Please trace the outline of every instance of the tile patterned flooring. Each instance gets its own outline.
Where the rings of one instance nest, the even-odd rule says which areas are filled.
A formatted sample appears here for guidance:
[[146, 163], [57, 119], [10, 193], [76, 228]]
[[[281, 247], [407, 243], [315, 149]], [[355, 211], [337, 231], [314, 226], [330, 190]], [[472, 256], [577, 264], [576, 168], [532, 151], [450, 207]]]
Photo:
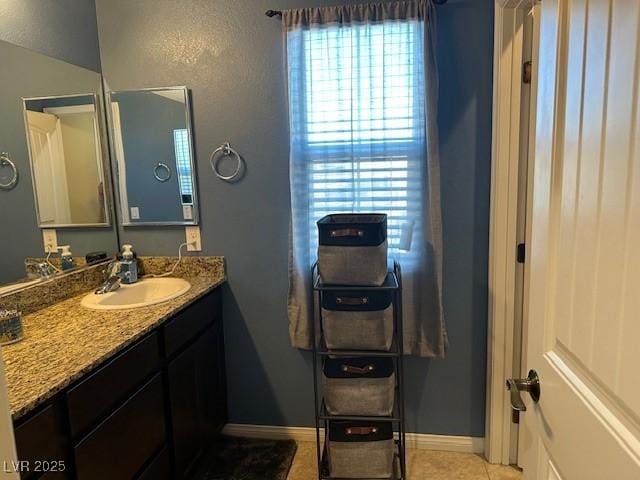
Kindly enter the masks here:
[[[408, 449], [407, 456], [408, 480], [522, 480], [522, 473], [514, 468], [488, 464], [483, 458], [477, 455], [461, 453]], [[287, 480], [316, 480], [316, 456], [315, 444], [311, 442], [298, 442], [298, 449]]]

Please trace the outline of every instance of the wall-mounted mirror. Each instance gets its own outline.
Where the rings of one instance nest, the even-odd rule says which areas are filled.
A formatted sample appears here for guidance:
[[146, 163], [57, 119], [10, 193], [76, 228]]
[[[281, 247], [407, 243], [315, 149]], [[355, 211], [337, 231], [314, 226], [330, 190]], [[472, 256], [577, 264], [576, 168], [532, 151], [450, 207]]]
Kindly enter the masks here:
[[[102, 80], [100, 73], [65, 62], [0, 40], [0, 154], [10, 160], [18, 174], [17, 182], [9, 188], [0, 190], [0, 295], [45, 276], [38, 266], [45, 258], [43, 235], [40, 225], [57, 230], [57, 245], [70, 245], [77, 267], [82, 269], [87, 253], [101, 251], [112, 257], [118, 249], [116, 228], [108, 225], [113, 216], [104, 112]], [[6, 184], [14, 175], [10, 164], [0, 160], [0, 184]], [[54, 253], [48, 259], [55, 268], [60, 268], [60, 256]], [[74, 227], [61, 229], [62, 225]], [[30, 161], [29, 148], [33, 153]]]
[[109, 219], [100, 135], [99, 108], [96, 94], [24, 98], [24, 114], [38, 220], [40, 227], [50, 228], [100, 226], [109, 226]]
[[188, 90], [184, 86], [110, 92], [109, 99], [112, 130], [112, 150], [117, 163], [117, 185], [120, 203], [122, 222], [123, 226], [166, 225], [196, 225], [198, 221], [198, 211]]

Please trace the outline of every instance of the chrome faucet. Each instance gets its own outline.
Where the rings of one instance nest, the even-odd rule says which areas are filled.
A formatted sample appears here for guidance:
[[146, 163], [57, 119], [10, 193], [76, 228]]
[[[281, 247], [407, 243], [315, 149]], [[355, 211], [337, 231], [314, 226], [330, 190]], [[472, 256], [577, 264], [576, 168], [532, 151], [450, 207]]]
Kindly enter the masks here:
[[94, 294], [100, 295], [112, 292], [120, 288], [121, 286], [121, 279], [120, 274], [121, 264], [118, 260], [110, 263], [104, 271], [106, 277], [107, 277], [103, 284], [99, 288], [95, 290]]
[[30, 262], [26, 265], [33, 267], [39, 278], [44, 279], [48, 279], [54, 276], [56, 272], [50, 264], [46, 262]]

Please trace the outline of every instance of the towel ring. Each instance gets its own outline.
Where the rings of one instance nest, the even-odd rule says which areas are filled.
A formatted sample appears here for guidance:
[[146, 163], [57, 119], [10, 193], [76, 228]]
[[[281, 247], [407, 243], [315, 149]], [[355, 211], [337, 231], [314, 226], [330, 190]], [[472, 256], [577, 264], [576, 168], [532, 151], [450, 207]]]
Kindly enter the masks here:
[[8, 165], [11, 169], [13, 173], [11, 179], [6, 183], [0, 183], [0, 189], [5, 190], [11, 190], [17, 185], [19, 176], [17, 168], [14, 162], [10, 160], [9, 154], [3, 151], [0, 155], [0, 166]]
[[[211, 154], [210, 161], [212, 169], [217, 177], [228, 182], [233, 181], [240, 173], [242, 169], [242, 160], [237, 151], [232, 148], [228, 141], [218, 148]], [[235, 171], [229, 175], [223, 175], [219, 170], [219, 163], [222, 158], [226, 156], [231, 156], [231, 155], [235, 156], [237, 164]], [[222, 155], [218, 155], [218, 153], [222, 153]]]
[[[160, 182], [165, 182], [169, 180], [171, 178], [172, 174], [170, 168], [165, 164], [161, 162], [159, 162], [155, 167], [153, 173], [154, 171], [154, 177]], [[162, 170], [166, 171], [166, 175], [161, 177], [160, 173]]]

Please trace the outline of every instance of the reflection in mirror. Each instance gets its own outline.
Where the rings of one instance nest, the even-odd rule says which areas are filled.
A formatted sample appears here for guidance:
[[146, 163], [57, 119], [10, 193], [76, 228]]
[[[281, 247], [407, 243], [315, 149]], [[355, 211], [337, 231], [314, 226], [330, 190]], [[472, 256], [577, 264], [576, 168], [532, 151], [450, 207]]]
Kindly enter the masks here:
[[39, 225], [43, 227], [99, 226], [108, 224], [108, 217], [102, 161], [99, 120], [95, 94], [51, 97], [25, 98], [24, 103], [25, 120]]
[[188, 93], [186, 87], [169, 87], [140, 90], [110, 92], [110, 111], [113, 134], [113, 152], [117, 161], [117, 183], [124, 226], [141, 225], [193, 225], [198, 223], [198, 213], [195, 184], [195, 177]]
[[[53, 252], [46, 262], [41, 224], [57, 232], [57, 245], [70, 245], [75, 268], [82, 268], [90, 252], [104, 252], [111, 258], [118, 249], [117, 232], [106, 226], [113, 217], [109, 171], [107, 166], [102, 78], [98, 73], [0, 40], [0, 153], [6, 153], [18, 172], [18, 182], [10, 189], [0, 189], [0, 296], [11, 290], [23, 287], [34, 281], [58, 274], [55, 269], [61, 269], [60, 254]], [[45, 164], [45, 171], [32, 170], [29, 152], [30, 147], [25, 120], [26, 115], [50, 119], [49, 124], [40, 125], [49, 135], [40, 135], [43, 158], [58, 149], [63, 155], [54, 158], [59, 164]], [[4, 164], [0, 168], [0, 183], [6, 183], [13, 170]], [[37, 219], [36, 199], [45, 218]], [[58, 228], [59, 224], [70, 224], [75, 228]], [[99, 228], [78, 225], [106, 225]], [[39, 187], [36, 192], [32, 178]], [[63, 212], [63, 217], [58, 217], [58, 211]], [[91, 259], [100, 258], [92, 254]]]

